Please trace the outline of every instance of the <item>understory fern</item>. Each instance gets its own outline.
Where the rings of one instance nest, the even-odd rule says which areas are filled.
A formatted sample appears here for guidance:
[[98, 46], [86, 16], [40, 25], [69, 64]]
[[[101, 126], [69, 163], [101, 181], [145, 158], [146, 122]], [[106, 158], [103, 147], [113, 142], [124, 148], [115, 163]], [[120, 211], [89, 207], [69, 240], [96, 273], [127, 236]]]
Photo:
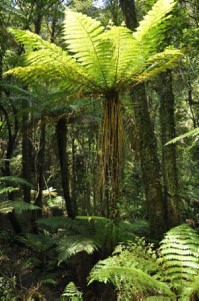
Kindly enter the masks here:
[[160, 255], [159, 262], [165, 272], [164, 273], [165, 280], [170, 281], [171, 285], [175, 287], [181, 292], [187, 284], [187, 283], [195, 281], [195, 277], [199, 274], [199, 235], [197, 231], [186, 224], [183, 224], [168, 231], [161, 243], [160, 250]]
[[130, 242], [124, 245], [119, 245], [115, 250], [112, 257], [106, 259], [98, 262], [91, 272], [89, 278], [89, 284], [94, 281], [98, 281], [106, 283], [111, 282], [117, 287], [119, 300], [139, 300], [146, 296], [155, 295], [168, 296], [173, 297], [174, 295], [167, 285], [151, 276], [158, 271], [158, 265], [156, 259], [156, 255], [152, 248], [152, 245], [147, 245], [143, 239], [137, 239], [137, 242], [134, 243]]
[[63, 301], [69, 300], [72, 301], [80, 301], [84, 300], [82, 298], [82, 293], [81, 293], [73, 282], [70, 282], [65, 288], [60, 300]]
[[[63, 216], [64, 217], [55, 217], [41, 218], [37, 220], [37, 224], [41, 227], [50, 231], [54, 231], [54, 236], [57, 237], [57, 250], [59, 255], [58, 258], [59, 262], [66, 261], [72, 256], [82, 251], [92, 254], [96, 250], [102, 248], [111, 253], [118, 243], [122, 241], [135, 240], [134, 228], [133, 224], [124, 221], [116, 222], [112, 220], [102, 217], [92, 216], [89, 217], [79, 216], [74, 220]], [[137, 230], [137, 224], [136, 227]]]
[[168, 296], [170, 301], [180, 297], [180, 300], [195, 300], [194, 297], [199, 296], [199, 233], [188, 225], [184, 224], [169, 230], [160, 244], [160, 248], [158, 252], [154, 250], [152, 245], [147, 245], [144, 240], [140, 239], [136, 242], [118, 246], [114, 251], [112, 256], [104, 260], [98, 262], [91, 272], [89, 278], [89, 282], [98, 281], [106, 283], [111, 282], [115, 285], [118, 291], [118, 299], [127, 301], [134, 300], [140, 300], [144, 297], [150, 296], [154, 296], [154, 300], [158, 300], [159, 296]]

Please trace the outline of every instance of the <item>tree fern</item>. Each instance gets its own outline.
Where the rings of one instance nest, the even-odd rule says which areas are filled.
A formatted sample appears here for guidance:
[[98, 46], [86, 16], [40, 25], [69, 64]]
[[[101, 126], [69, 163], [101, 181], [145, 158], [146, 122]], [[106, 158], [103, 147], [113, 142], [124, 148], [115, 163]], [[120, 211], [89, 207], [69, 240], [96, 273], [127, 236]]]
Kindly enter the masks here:
[[12, 30], [18, 41], [24, 45], [28, 51], [24, 56], [24, 61], [22, 66], [10, 70], [5, 74], [12, 74], [17, 76], [27, 84], [32, 82], [43, 83], [48, 86], [56, 86], [65, 91], [67, 95], [78, 93], [78, 95], [96, 94], [105, 96], [103, 130], [102, 139], [103, 143], [101, 161], [102, 170], [100, 172], [99, 181], [102, 188], [102, 195], [105, 196], [105, 190], [107, 186], [105, 182], [109, 183], [110, 213], [108, 217], [115, 214], [116, 210], [116, 204], [119, 197], [120, 188], [119, 183], [121, 169], [122, 153], [122, 124], [121, 107], [119, 93], [128, 89], [132, 85], [144, 80], [173, 67], [182, 54], [176, 49], [167, 49], [161, 53], [156, 54], [159, 44], [163, 39], [164, 25], [160, 23], [165, 20], [175, 4], [175, 0], [158, 0], [150, 12], [147, 14], [134, 34], [128, 29], [121, 27], [114, 27], [108, 31], [97, 21], [80, 13], [67, 9], [65, 14], [64, 29], [63, 35], [65, 42], [66, 50], [46, 41], [32, 33], [18, 30]]
[[[114, 27], [110, 30], [106, 31], [99, 21], [93, 19], [80, 13], [74, 12], [68, 9], [66, 11], [64, 25], [64, 38], [68, 52], [52, 43], [43, 40], [35, 34], [26, 31], [10, 29], [19, 42], [25, 45], [27, 52], [24, 56], [26, 66], [11, 69], [8, 73], [14, 74], [26, 81], [36, 80], [43, 78], [60, 83], [62, 80], [68, 89], [75, 90], [75, 84], [80, 84], [85, 92], [95, 92], [107, 94], [114, 89], [120, 91], [119, 87], [125, 90], [126, 82], [136, 80], [136, 76], [143, 72], [147, 61], [151, 55], [156, 53], [156, 49], [158, 45], [163, 38], [160, 34], [163, 30], [161, 23], [172, 9], [175, 3], [175, 0], [158, 0], [150, 12], [147, 14], [135, 33], [132, 35], [131, 31], [123, 27]], [[162, 64], [159, 68], [159, 72], [164, 70], [163, 65], [167, 59], [164, 53], [159, 55], [159, 65], [162, 57]], [[177, 60], [182, 53], [175, 51], [169, 53]], [[167, 67], [172, 67], [172, 64]]]
[[164, 269], [165, 279], [171, 281], [171, 286], [177, 286], [179, 291], [182, 291], [184, 285], [188, 286], [188, 282], [192, 282], [198, 274], [199, 268], [199, 235], [197, 231], [186, 224], [183, 224], [168, 231], [161, 243], [160, 250], [160, 257], [159, 261], [163, 269]]

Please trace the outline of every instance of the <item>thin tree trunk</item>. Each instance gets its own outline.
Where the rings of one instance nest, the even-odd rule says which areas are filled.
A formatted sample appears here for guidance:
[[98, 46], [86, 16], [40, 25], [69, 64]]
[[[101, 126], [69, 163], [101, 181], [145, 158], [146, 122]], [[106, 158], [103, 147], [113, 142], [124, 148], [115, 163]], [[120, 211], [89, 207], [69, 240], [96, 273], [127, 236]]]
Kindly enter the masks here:
[[166, 72], [161, 74], [159, 77], [158, 93], [160, 101], [160, 117], [161, 131], [162, 153], [162, 165], [164, 184], [165, 195], [167, 211], [167, 222], [169, 229], [179, 224], [178, 203], [178, 178], [176, 162], [176, 145], [172, 144], [165, 146], [166, 142], [172, 139], [176, 136], [174, 116], [174, 97], [172, 85], [172, 75], [170, 70]]
[[42, 196], [43, 198], [42, 192], [44, 189], [44, 175], [45, 157], [45, 152], [46, 134], [46, 128], [45, 124], [41, 123], [41, 129], [40, 138], [39, 149], [37, 154], [36, 167], [36, 173], [37, 193], [35, 201], [35, 205], [40, 206], [38, 207], [42, 208]]
[[[3, 174], [3, 176], [9, 176], [11, 175], [10, 170], [10, 159], [11, 159], [14, 148], [14, 146], [18, 131], [18, 123], [15, 115], [15, 130], [14, 135], [12, 135], [12, 131], [8, 113], [4, 107], [2, 103], [2, 93], [3, 95], [2, 87], [0, 87], [0, 111], [4, 114], [6, 122], [8, 133], [8, 142], [6, 156], [5, 165], [3, 169], [2, 168]], [[13, 228], [16, 234], [22, 233], [22, 229], [14, 213], [15, 212], [10, 212], [9, 214], [8, 212], [8, 217]], [[2, 43], [0, 46], [0, 82], [2, 81], [3, 67], [3, 60], [5, 53], [4, 45]], [[13, 195], [11, 194], [9, 199], [12, 199]], [[1, 27], [3, 25], [1, 21], [0, 22]]]
[[[31, 161], [32, 157], [32, 147], [30, 139], [30, 129], [28, 129], [27, 124], [28, 116], [29, 115], [24, 113], [22, 120], [22, 177], [25, 179], [29, 182], [31, 182], [31, 175], [32, 165]], [[30, 203], [31, 201], [31, 189], [29, 186], [25, 185], [23, 185], [23, 196], [24, 202]]]
[[58, 151], [60, 164], [62, 181], [62, 186], [65, 202], [67, 213], [69, 217], [74, 218], [75, 216], [73, 208], [69, 191], [69, 186], [68, 171], [67, 154], [66, 150], [67, 146], [67, 126], [66, 119], [67, 118], [63, 117], [57, 122], [56, 128], [56, 132]]

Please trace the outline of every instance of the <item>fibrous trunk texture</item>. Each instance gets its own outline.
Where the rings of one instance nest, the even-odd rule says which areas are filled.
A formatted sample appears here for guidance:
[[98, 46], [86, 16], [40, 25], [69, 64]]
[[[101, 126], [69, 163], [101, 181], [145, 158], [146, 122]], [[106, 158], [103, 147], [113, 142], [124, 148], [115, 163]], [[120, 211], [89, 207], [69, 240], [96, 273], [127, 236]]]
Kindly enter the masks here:
[[120, 174], [122, 163], [122, 121], [121, 106], [117, 92], [112, 95], [107, 95], [104, 101], [104, 115], [103, 124], [102, 143], [101, 166], [100, 178], [100, 182], [102, 189], [102, 214], [108, 217], [115, 217], [117, 214], [117, 201], [119, 200], [120, 190]]

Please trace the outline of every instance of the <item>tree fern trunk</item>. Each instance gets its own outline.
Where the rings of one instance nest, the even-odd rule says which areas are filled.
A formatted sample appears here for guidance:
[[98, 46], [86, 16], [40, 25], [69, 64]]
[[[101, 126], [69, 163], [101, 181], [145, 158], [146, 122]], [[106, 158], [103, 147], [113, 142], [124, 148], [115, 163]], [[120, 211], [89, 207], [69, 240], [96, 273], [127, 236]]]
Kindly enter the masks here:
[[119, 199], [120, 189], [120, 174], [122, 162], [122, 122], [121, 105], [117, 94], [107, 96], [104, 102], [104, 117], [103, 122], [102, 145], [101, 177], [102, 193], [103, 202], [102, 206], [104, 211], [104, 215], [108, 217], [115, 217], [117, 214], [117, 203]]

